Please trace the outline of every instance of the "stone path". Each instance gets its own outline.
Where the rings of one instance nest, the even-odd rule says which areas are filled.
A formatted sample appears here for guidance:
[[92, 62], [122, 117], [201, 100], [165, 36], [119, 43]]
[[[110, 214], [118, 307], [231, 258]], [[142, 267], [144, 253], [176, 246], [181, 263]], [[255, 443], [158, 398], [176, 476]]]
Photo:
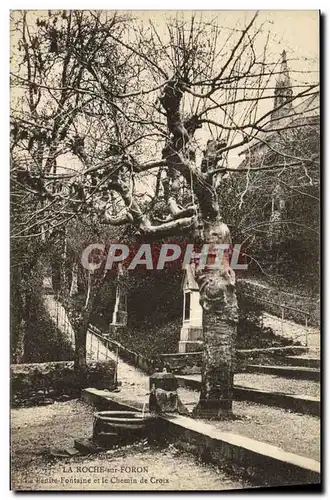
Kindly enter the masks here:
[[[149, 377], [141, 371], [118, 358], [118, 370], [117, 374], [118, 380], [121, 384], [119, 388], [121, 393], [128, 399], [135, 399], [143, 403], [148, 403], [149, 395]], [[60, 330], [67, 335], [74, 345], [74, 332], [63, 306], [51, 295], [46, 295], [44, 300], [48, 311]], [[106, 348], [103, 342], [92, 331], [88, 331], [86, 340], [87, 360], [101, 360], [112, 359], [117, 362], [117, 354]], [[189, 405], [195, 404], [197, 398], [194, 392], [180, 387], [179, 393], [182, 400]]]
[[87, 347], [87, 360], [94, 360], [98, 359], [101, 360], [112, 359], [118, 363], [117, 379], [122, 384], [120, 387], [121, 392], [125, 392], [125, 396], [129, 399], [133, 399], [137, 398], [140, 402], [148, 401], [149, 383], [149, 377], [138, 369], [121, 360], [115, 353], [105, 347], [103, 343], [96, 335], [89, 331], [87, 335], [86, 345]]

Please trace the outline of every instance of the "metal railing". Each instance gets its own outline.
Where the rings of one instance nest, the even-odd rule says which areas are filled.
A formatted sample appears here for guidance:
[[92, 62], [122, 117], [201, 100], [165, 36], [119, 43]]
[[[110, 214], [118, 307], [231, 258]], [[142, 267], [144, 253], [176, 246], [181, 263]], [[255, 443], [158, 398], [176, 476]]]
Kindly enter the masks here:
[[[305, 340], [305, 346], [308, 347], [309, 343], [309, 338], [308, 340], [309, 333], [308, 320], [310, 316], [309, 312], [304, 310], [283, 304], [276, 303], [265, 299], [259, 298], [258, 300], [264, 303], [266, 303], [279, 308], [281, 312], [280, 320], [281, 324], [281, 335], [284, 336], [285, 311], [286, 310], [290, 310], [296, 312], [300, 314], [304, 317], [304, 325], [300, 325], [304, 329], [304, 333], [295, 337], [298, 338], [304, 336]], [[267, 313], [266, 311], [262, 311], [262, 326], [264, 326], [264, 313]]]
[[[89, 352], [90, 358], [93, 358], [93, 355], [96, 354], [96, 361], [100, 361], [101, 356], [100, 353], [102, 353], [102, 360], [114, 359], [108, 354], [113, 350], [109, 348], [112, 343], [115, 347], [115, 367], [114, 380], [115, 386], [117, 386], [118, 378], [119, 351], [119, 346], [120, 344], [115, 341], [111, 340], [107, 337], [105, 337], [101, 331], [92, 325], [90, 325], [88, 331], [90, 333], [90, 337]], [[96, 347], [96, 352], [94, 351], [93, 346], [93, 338], [97, 338]], [[86, 351], [88, 354], [88, 346], [86, 346]], [[101, 345], [104, 349], [100, 348]]]
[[[96, 331], [94, 327], [90, 326], [88, 330], [90, 334], [89, 339], [89, 345], [86, 346], [86, 350], [90, 357], [98, 361], [102, 359], [106, 359], [110, 358], [109, 353], [109, 340], [105, 337], [104, 337], [100, 331]], [[96, 342], [93, 340], [96, 339]]]
[[57, 329], [64, 335], [66, 339], [70, 339], [72, 346], [74, 346], [75, 342], [74, 331], [66, 312], [64, 306], [60, 303], [56, 297], [54, 297], [54, 318]]

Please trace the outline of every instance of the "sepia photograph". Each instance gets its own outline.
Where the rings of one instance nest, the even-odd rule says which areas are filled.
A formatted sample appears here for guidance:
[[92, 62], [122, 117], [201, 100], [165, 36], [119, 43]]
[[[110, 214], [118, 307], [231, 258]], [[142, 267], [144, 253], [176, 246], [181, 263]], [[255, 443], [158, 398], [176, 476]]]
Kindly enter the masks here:
[[200, 492], [241, 490], [273, 492], [282, 488], [322, 491], [320, 425], [321, 418], [320, 249], [320, 10], [10, 10], [10, 26], [10, 489], [14, 491]]

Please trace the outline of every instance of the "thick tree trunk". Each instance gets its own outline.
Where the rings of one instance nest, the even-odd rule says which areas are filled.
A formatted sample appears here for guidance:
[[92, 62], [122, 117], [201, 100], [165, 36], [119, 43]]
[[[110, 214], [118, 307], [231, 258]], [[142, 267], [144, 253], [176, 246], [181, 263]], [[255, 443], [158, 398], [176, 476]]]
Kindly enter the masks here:
[[223, 418], [230, 417], [232, 413], [233, 385], [233, 380], [235, 365], [234, 345], [236, 336], [236, 324], [227, 320], [212, 312], [204, 310], [203, 322], [204, 340], [204, 344], [202, 368], [202, 383], [200, 397], [198, 404], [194, 410], [194, 415], [203, 418]]
[[235, 283], [235, 274], [229, 265], [229, 257], [228, 252], [224, 252], [223, 264], [221, 268], [216, 269], [212, 266], [216, 249], [212, 248], [212, 244], [230, 243], [230, 236], [228, 227], [219, 220], [220, 219], [205, 223], [204, 232], [206, 243], [210, 244], [209, 258], [204, 269], [196, 272], [196, 279], [200, 288], [201, 304], [203, 308], [203, 322], [204, 344], [202, 368], [202, 383], [199, 403], [194, 410], [194, 417], [220, 419], [232, 416], [233, 380], [235, 368], [235, 344], [237, 329], [238, 312]]
[[87, 361], [86, 357], [87, 353], [86, 346], [86, 341], [89, 324], [90, 313], [86, 311], [82, 320], [79, 325], [75, 325], [75, 345], [74, 364], [74, 368], [77, 373], [83, 376], [86, 371]]
[[[194, 412], [196, 416], [211, 418], [219, 418], [232, 414], [232, 401], [234, 362], [234, 344], [236, 335], [237, 315], [237, 302], [235, 288], [235, 274], [229, 265], [229, 257], [227, 253], [222, 270], [210, 267], [213, 261], [212, 257], [205, 268], [196, 273], [196, 279], [200, 289], [201, 302], [204, 312], [203, 326], [204, 332], [204, 346], [202, 376], [202, 384], [200, 400]], [[184, 176], [189, 186], [193, 185], [193, 190], [198, 202], [204, 243], [212, 245], [231, 244], [229, 229], [221, 220], [216, 187], [217, 181], [214, 171], [222, 156], [222, 152], [226, 144], [219, 139], [208, 141], [201, 166], [201, 171], [191, 167], [187, 146], [197, 128], [201, 126], [197, 116], [193, 116], [184, 122], [180, 112], [180, 104], [184, 93], [190, 82], [181, 80], [176, 76], [164, 86], [160, 102], [166, 113], [168, 128], [171, 135], [164, 148], [162, 154], [166, 161], [173, 181], [177, 177], [176, 172]], [[172, 194], [175, 202], [177, 191], [176, 186], [173, 182], [169, 194], [169, 203]]]
[[14, 363], [24, 363], [25, 348], [26, 326], [27, 328], [26, 322], [24, 318], [22, 318], [19, 325], [18, 330], [16, 341], [14, 349], [13, 360]]
[[74, 262], [72, 266], [72, 276], [70, 290], [69, 296], [72, 297], [78, 293], [78, 266], [76, 262]]
[[87, 362], [86, 357], [87, 354], [86, 343], [87, 334], [94, 305], [97, 294], [100, 290], [106, 280], [107, 272], [93, 278], [93, 274], [89, 274], [88, 279], [87, 299], [83, 308], [77, 315], [74, 305], [70, 309], [74, 311], [75, 321], [74, 319], [75, 342], [75, 348], [74, 365], [75, 371], [83, 376], [86, 371]]

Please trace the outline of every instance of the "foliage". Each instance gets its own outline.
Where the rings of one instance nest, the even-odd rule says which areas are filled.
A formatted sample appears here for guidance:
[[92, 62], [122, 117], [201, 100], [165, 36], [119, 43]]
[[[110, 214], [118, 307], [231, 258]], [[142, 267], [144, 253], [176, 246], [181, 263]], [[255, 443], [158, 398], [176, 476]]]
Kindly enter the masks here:
[[11, 356], [12, 362], [35, 362], [69, 360], [73, 357], [72, 347], [62, 334], [56, 327], [47, 312], [43, 302], [43, 291], [44, 265], [45, 259], [44, 255], [45, 249], [38, 241], [21, 240], [12, 242], [11, 249], [11, 259], [12, 267], [10, 276], [11, 284], [11, 299], [10, 303], [11, 323]]
[[114, 371], [115, 365], [112, 360], [98, 362], [88, 362], [85, 379], [78, 378], [73, 369], [73, 362], [61, 362], [37, 363], [14, 365], [11, 366], [11, 391], [12, 399], [14, 404], [36, 404], [41, 403], [45, 398], [60, 399], [64, 395], [71, 397], [79, 397], [82, 388], [91, 387], [96, 387], [100, 389], [111, 389], [114, 384]]
[[137, 322], [120, 331], [118, 341], [127, 348], [148, 358], [155, 359], [162, 353], [170, 353], [177, 352], [181, 326], [182, 318], [178, 317], [173, 319], [173, 318], [161, 322], [155, 317], [153, 322], [147, 320], [139, 322]]
[[262, 314], [263, 308], [259, 305], [251, 298], [241, 295], [239, 298], [239, 320], [237, 330], [236, 349], [244, 349], [263, 348], [284, 346], [293, 344], [293, 341], [275, 334], [271, 328], [264, 327], [262, 323]]
[[52, 361], [65, 361], [73, 359], [73, 351], [71, 343], [65, 338], [65, 334], [57, 328], [46, 310], [42, 300], [42, 296], [38, 295], [33, 297], [30, 304], [30, 313], [26, 336], [24, 355], [24, 363], [36, 363]]
[[[162, 35], [154, 18], [146, 22], [133, 16], [101, 11], [56, 10], [47, 12], [12, 12], [12, 29], [16, 32], [12, 46], [11, 178], [14, 204], [24, 206], [11, 228], [14, 239], [36, 239], [49, 247], [52, 240], [59, 281], [58, 289], [76, 330], [76, 362], [84, 363], [86, 331], [107, 277], [103, 266], [94, 272], [78, 269], [78, 292], [73, 296], [69, 291], [72, 268], [87, 241], [103, 242], [99, 224], [112, 225], [111, 235], [118, 241], [125, 237], [129, 241], [154, 241], [175, 236], [206, 242], [215, 232], [223, 243], [229, 239], [228, 221], [235, 242], [245, 242], [247, 256], [253, 263], [251, 271], [257, 268], [266, 273], [291, 276], [295, 256], [291, 250], [294, 241], [302, 240], [301, 249], [316, 240], [308, 234], [318, 226], [314, 201], [312, 222], [301, 218], [294, 193], [301, 194], [301, 204], [316, 197], [319, 155], [317, 136], [310, 134], [308, 126], [301, 145], [301, 123], [294, 131], [288, 119], [272, 121], [273, 88], [277, 93], [277, 115], [305, 99], [314, 98], [318, 92], [317, 77], [307, 82], [305, 73], [297, 74], [294, 87], [283, 94], [283, 80], [288, 81], [286, 62], [270, 51], [268, 26], [253, 12], [235, 26], [226, 26], [221, 14], [211, 19], [207, 13], [199, 17], [194, 13], [168, 14]], [[164, 274], [141, 279], [137, 272], [129, 295], [130, 327], [138, 332], [140, 323], [151, 333], [157, 321], [161, 324], [178, 317], [181, 309], [179, 280]], [[279, 181], [289, 193], [288, 213], [291, 220], [284, 223], [281, 237], [272, 248], [269, 262], [266, 257], [271, 193]], [[240, 166], [232, 164], [243, 151], [248, 158]], [[255, 143], [262, 145], [266, 153], [251, 155]], [[107, 321], [106, 305], [103, 300], [99, 311]], [[283, 263], [276, 257], [285, 250]], [[311, 186], [302, 191], [307, 179]], [[169, 347], [173, 349], [174, 341], [169, 339]]]

